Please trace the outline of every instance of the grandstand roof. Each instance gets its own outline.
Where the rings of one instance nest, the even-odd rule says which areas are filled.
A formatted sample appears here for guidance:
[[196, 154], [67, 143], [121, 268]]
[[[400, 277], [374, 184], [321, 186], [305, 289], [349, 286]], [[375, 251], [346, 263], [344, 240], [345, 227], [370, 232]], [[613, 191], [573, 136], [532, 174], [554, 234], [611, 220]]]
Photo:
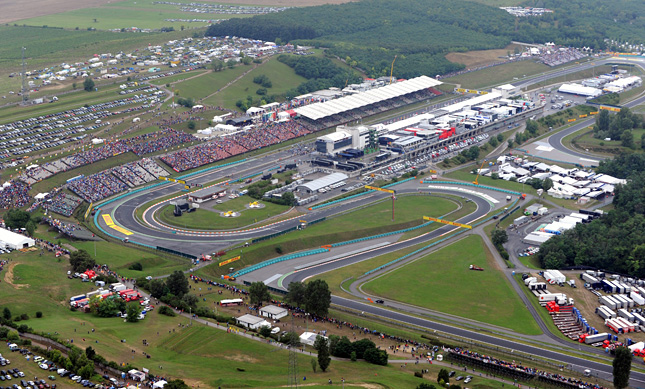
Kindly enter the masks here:
[[363, 92], [340, 98], [326, 102], [316, 103], [294, 109], [298, 114], [312, 120], [316, 120], [358, 108], [370, 105], [393, 98], [399, 97], [411, 93], [439, 85], [441, 82], [426, 76], [422, 76]]
[[343, 173], [333, 173], [328, 175], [300, 185], [296, 189], [305, 188], [312, 192], [318, 191], [320, 189], [347, 179], [349, 177]]

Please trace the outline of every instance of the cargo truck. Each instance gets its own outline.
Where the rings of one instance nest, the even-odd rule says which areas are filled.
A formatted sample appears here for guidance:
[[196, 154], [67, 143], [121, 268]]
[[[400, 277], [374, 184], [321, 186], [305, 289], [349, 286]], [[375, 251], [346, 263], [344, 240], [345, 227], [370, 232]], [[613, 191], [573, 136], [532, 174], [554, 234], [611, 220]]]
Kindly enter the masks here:
[[586, 344], [590, 344], [600, 342], [611, 339], [611, 335], [607, 333], [598, 333], [600, 334], [590, 335], [585, 335], [581, 336], [580, 341], [586, 343]]

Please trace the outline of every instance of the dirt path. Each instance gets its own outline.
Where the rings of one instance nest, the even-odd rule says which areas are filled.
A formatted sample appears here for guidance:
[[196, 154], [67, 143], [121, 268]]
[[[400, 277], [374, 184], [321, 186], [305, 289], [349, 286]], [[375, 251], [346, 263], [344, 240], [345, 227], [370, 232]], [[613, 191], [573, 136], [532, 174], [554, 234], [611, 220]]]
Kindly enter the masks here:
[[22, 284], [16, 284], [12, 281], [14, 281], [14, 273], [13, 271], [14, 267], [19, 263], [15, 262], [12, 262], [7, 266], [6, 271], [4, 277], [4, 282], [16, 289], [19, 289], [24, 288], [29, 286], [30, 285]]

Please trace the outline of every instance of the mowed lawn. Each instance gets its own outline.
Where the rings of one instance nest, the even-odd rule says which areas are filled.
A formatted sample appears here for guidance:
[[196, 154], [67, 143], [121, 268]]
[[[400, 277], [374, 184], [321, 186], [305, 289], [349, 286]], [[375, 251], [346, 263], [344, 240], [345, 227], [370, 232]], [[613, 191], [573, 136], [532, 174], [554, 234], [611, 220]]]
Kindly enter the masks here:
[[[386, 299], [400, 301], [494, 325], [511, 329], [524, 334], [539, 334], [540, 330], [521, 300], [515, 293], [507, 279], [493, 265], [494, 260], [484, 245], [481, 236], [471, 235], [418, 260], [366, 283], [362, 287], [364, 291]], [[482, 267], [485, 271], [473, 271], [468, 269], [470, 264]]]
[[496, 85], [506, 82], [511, 82], [514, 77], [520, 78], [552, 70], [546, 65], [527, 60], [495, 66], [472, 72], [444, 79], [443, 82], [459, 84], [465, 88], [479, 88]]
[[[307, 80], [296, 74], [292, 68], [280, 62], [275, 57], [268, 60], [251, 71], [239, 80], [220, 92], [204, 101], [205, 103], [231, 109], [237, 109], [235, 103], [240, 99], [244, 100], [249, 96], [256, 100], [262, 97], [255, 92], [263, 86], [253, 83], [253, 78], [260, 75], [266, 75], [270, 80], [272, 84], [272, 88], [267, 88], [267, 95], [282, 95], [289, 90], [296, 87]], [[249, 68], [243, 65], [240, 68], [247, 69]], [[230, 76], [227, 80], [231, 80]]]
[[[176, 270], [187, 270], [190, 266], [190, 261], [187, 259], [161, 254], [161, 252], [146, 252], [125, 244], [102, 241], [72, 241], [49, 229], [47, 225], [38, 225], [38, 229], [36, 230], [35, 237], [52, 242], [58, 242], [72, 246], [77, 249], [85, 249], [98, 264], [107, 264], [113, 270], [124, 276], [135, 278], [150, 276], [157, 276], [169, 274]], [[135, 262], [141, 263], [143, 270], [139, 271], [127, 269]], [[64, 221], [71, 221], [69, 219], [55, 215]]]
[[[100, 318], [92, 314], [70, 311], [68, 307], [69, 297], [88, 292], [95, 287], [90, 283], [83, 283], [76, 279], [67, 279], [66, 272], [69, 267], [66, 260], [59, 261], [50, 252], [40, 257], [37, 252], [15, 253], [5, 256], [13, 260], [0, 274], [0, 308], [8, 307], [14, 317], [26, 313], [30, 318], [17, 324], [26, 324], [38, 332], [58, 333], [60, 339], [69, 340], [83, 349], [90, 346], [106, 359], [150, 369], [151, 373], [169, 378], [182, 378], [192, 387], [237, 387], [272, 388], [284, 386], [289, 358], [287, 350], [210, 327], [195, 322], [190, 326], [189, 318], [164, 316], [153, 310], [142, 322], [128, 323], [119, 318]], [[328, 371], [313, 373], [310, 369], [310, 361], [314, 356], [299, 353], [300, 376], [306, 376], [311, 387], [326, 387], [329, 379], [337, 382], [344, 376], [348, 385], [366, 387], [370, 384], [385, 387], [415, 387], [420, 380], [412, 375], [412, 370], [402, 369], [397, 365], [382, 367], [360, 362], [333, 361]], [[72, 387], [70, 381], [61, 379], [55, 381], [62, 388]], [[431, 370], [430, 378], [436, 377], [438, 367], [428, 366]], [[37, 311], [44, 313], [42, 318], [35, 318]], [[493, 382], [484, 381], [489, 385], [501, 387]], [[144, 338], [151, 346], [142, 346]], [[146, 358], [144, 352], [150, 355], [151, 359]]]
[[[256, 200], [247, 196], [243, 196], [235, 199], [226, 199], [224, 203], [218, 204], [211, 202], [202, 206], [194, 212], [186, 213], [179, 217], [174, 216], [174, 206], [168, 205], [162, 208], [158, 215], [160, 220], [167, 224], [179, 227], [200, 229], [219, 230], [238, 228], [250, 225], [281, 214], [287, 211], [290, 207], [272, 203], [267, 201], [259, 201], [260, 204], [264, 205], [264, 208], [247, 208], [248, 205]], [[241, 215], [237, 217], [223, 217], [219, 213], [230, 211], [237, 212]], [[203, 209], [208, 207], [212, 208], [214, 211]]]
[[[195, 77], [173, 84], [172, 89], [179, 97], [191, 98], [195, 100], [202, 99], [216, 92], [223, 87], [229, 82], [243, 74], [245, 71], [249, 70], [251, 65], [238, 65], [231, 69], [226, 68], [218, 72], [207, 72]], [[211, 104], [207, 99], [203, 102]]]

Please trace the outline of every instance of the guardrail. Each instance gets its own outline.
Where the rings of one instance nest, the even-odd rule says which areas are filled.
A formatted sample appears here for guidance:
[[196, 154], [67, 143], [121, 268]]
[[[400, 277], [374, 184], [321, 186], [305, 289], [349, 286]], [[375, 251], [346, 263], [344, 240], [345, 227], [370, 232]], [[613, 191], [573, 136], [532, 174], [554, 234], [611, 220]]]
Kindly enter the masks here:
[[434, 223], [435, 222], [428, 222], [417, 226], [392, 232], [384, 233], [367, 237], [359, 238], [347, 241], [336, 243], [329, 245], [333, 247], [338, 247], [346, 245], [370, 240], [389, 236], [416, 230]]
[[[429, 244], [423, 247], [378, 267], [368, 271], [363, 274], [363, 277], [371, 274], [406, 259], [423, 251], [433, 247], [443, 242], [467, 231], [463, 229], [455, 232], [435, 242]], [[475, 227], [480, 225], [506, 212], [503, 210], [499, 212], [486, 218], [476, 222], [471, 226]], [[519, 200], [520, 199], [516, 199], [511, 205], [512, 206], [516, 205]]]
[[328, 252], [328, 249], [319, 248], [298, 253], [295, 253], [275, 258], [271, 260], [265, 261], [240, 270], [231, 274], [230, 277], [238, 277], [273, 264], [297, 258]]
[[[336, 204], [345, 201], [359, 197], [365, 195], [375, 192], [374, 190], [370, 190], [365, 192], [360, 193], [340, 199], [329, 202], [311, 207], [312, 210]], [[412, 177], [397, 182], [385, 185], [381, 188], [388, 188], [392, 186], [407, 182], [416, 179], [416, 177]]]

